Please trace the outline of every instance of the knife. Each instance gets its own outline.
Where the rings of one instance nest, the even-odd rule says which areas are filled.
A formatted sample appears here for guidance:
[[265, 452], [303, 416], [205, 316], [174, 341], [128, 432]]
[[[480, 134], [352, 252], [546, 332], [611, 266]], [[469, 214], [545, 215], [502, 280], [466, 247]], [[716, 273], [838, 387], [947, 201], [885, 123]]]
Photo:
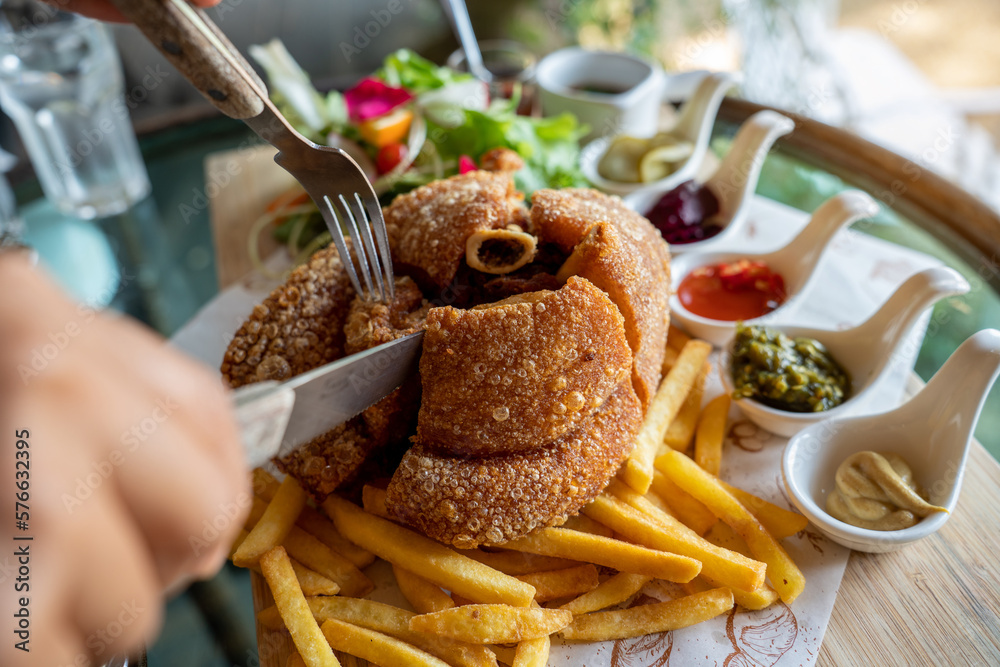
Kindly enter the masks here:
[[283, 457], [318, 436], [347, 421], [383, 398], [401, 385], [417, 368], [422, 348], [423, 330], [330, 363], [282, 382], [267, 381], [241, 387], [234, 392], [236, 412], [248, 464], [252, 470], [276, 456]]

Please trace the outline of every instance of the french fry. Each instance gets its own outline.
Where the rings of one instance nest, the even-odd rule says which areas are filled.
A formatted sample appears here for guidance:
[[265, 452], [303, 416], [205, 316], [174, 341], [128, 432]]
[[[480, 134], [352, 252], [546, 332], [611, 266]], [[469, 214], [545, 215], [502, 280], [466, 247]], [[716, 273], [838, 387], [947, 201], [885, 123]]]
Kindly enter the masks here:
[[342, 663], [342, 667], [369, 667], [370, 663], [345, 652], [335, 650], [334, 653]]
[[424, 667], [448, 667], [447, 663], [407, 643], [393, 637], [365, 628], [329, 618], [321, 626], [322, 633], [333, 648], [358, 657], [380, 666], [389, 667], [407, 667], [413, 665]]
[[604, 641], [634, 637], [683, 628], [715, 617], [732, 609], [734, 601], [732, 593], [727, 587], [712, 590], [664, 602], [648, 604], [621, 610], [598, 612], [574, 617], [573, 623], [560, 632], [561, 636], [571, 640]]
[[261, 556], [259, 560], [261, 568], [275, 601], [275, 605], [281, 618], [291, 634], [292, 640], [307, 667], [341, 667], [314, 618], [298, 584], [285, 549], [278, 545]]
[[[334, 551], [349, 560], [357, 569], [363, 569], [372, 564], [375, 559], [374, 555], [358, 547], [347, 540], [337, 532], [331, 521], [313, 508], [307, 505], [300, 514], [296, 523], [299, 527], [315, 536]], [[279, 486], [279, 482], [267, 472], [259, 468], [253, 471], [253, 486], [255, 494], [266, 501], [270, 501]]]
[[598, 586], [599, 582], [597, 568], [591, 564], [582, 564], [573, 567], [557, 570], [518, 575], [517, 578], [536, 588], [535, 601], [541, 602], [578, 595], [592, 590]]
[[612, 538], [612, 532], [610, 529], [582, 514], [578, 514], [568, 518], [560, 527]]
[[511, 663], [511, 667], [545, 667], [548, 661], [551, 643], [549, 636], [545, 636], [536, 639], [523, 641], [518, 644], [515, 655]]
[[672, 367], [676, 364], [679, 353], [677, 349], [667, 346], [665, 350], [664, 358], [661, 367], [661, 375], [663, 376], [667, 375]]
[[718, 476], [721, 465], [722, 449], [726, 431], [726, 422], [731, 400], [728, 395], [724, 394], [713, 398], [706, 406], [699, 420], [696, 432], [694, 456], [694, 460], [701, 468], [714, 475]]
[[721, 485], [734, 496], [745, 507], [755, 516], [774, 538], [780, 540], [791, 536], [805, 529], [808, 525], [808, 519], [799, 513], [787, 510], [745, 491], [720, 480]]
[[673, 348], [678, 351], [682, 350], [687, 343], [692, 340], [691, 336], [671, 323], [668, 330], [668, 346]]
[[[337, 595], [341, 589], [337, 583], [322, 575], [306, 567], [293, 558], [289, 558], [291, 565], [301, 588], [305, 596], [329, 595]], [[248, 534], [246, 530], [240, 530], [236, 545]], [[258, 562], [249, 567], [258, 573], [262, 572]]]
[[[766, 608], [778, 601], [780, 597], [775, 589], [766, 583], [756, 590], [749, 592], [736, 589], [729, 589], [732, 593], [737, 604], [748, 610], [758, 610]], [[712, 588], [716, 588], [721, 585], [713, 579], [709, 578], [705, 578], [706, 584]]]
[[[579, 561], [562, 558], [551, 557], [516, 551], [484, 551], [480, 549], [470, 549], [468, 550], [458, 550], [459, 553], [499, 571], [512, 576], [567, 568], [580, 565]], [[610, 535], [611, 531], [605, 527], [601, 527]]]
[[[559, 608], [569, 610], [575, 615], [585, 614], [609, 607], [623, 602], [638, 592], [652, 579], [648, 576], [625, 573], [618, 573], [601, 583], [594, 589], [564, 604]], [[697, 576], [693, 581], [698, 581]]]
[[[655, 493], [651, 487], [650, 491], [640, 497], [644, 499], [647, 504], [660, 512], [677, 518], [672, 508], [660, 496]], [[624, 484], [622, 485], [626, 488], [631, 488]]]
[[313, 508], [307, 506], [300, 515], [296, 525], [317, 538], [335, 552], [339, 554], [349, 561], [359, 570], [367, 567], [375, 561], [375, 555], [352, 544], [339, 533], [329, 519]]
[[498, 645], [491, 645], [489, 648], [494, 654], [499, 662], [508, 665], [513, 666], [516, 655], [516, 646], [514, 647]]
[[[321, 598], [311, 598], [307, 600], [311, 612], [319, 624], [332, 619], [367, 628], [396, 638], [408, 643], [449, 663], [461, 667], [496, 667], [495, 655], [487, 648], [409, 630], [409, 620], [416, 614], [400, 608], [370, 600], [335, 597]], [[281, 629], [281, 619], [275, 606], [261, 610], [258, 614], [258, 621], [266, 628]]]
[[307, 494], [290, 475], [280, 486], [259, 520], [233, 555], [233, 561], [237, 566], [246, 567], [258, 561], [263, 554], [281, 543], [292, 529], [299, 514], [305, 506]]
[[679, 356], [677, 361], [661, 384], [648, 408], [645, 419], [640, 429], [633, 452], [626, 461], [620, 474], [628, 484], [641, 493], [646, 493], [650, 486], [653, 474], [653, 460], [670, 424], [674, 419], [712, 350], [712, 346], [706, 342], [692, 339], [684, 347]]
[[419, 613], [429, 613], [456, 606], [454, 600], [438, 586], [406, 570], [394, 565], [392, 567], [400, 591], [415, 610]]
[[337, 595], [340, 591], [340, 587], [337, 583], [326, 577], [304, 566], [294, 559], [291, 559], [291, 564], [304, 595], [309, 596], [328, 596]]
[[251, 482], [254, 495], [258, 495], [269, 501], [280, 486], [280, 482], [268, 472], [261, 468], [255, 468], [251, 474]]
[[369, 578], [344, 557], [334, 552], [315, 537], [294, 526], [282, 543], [291, 555], [307, 567], [336, 582], [340, 587], [342, 596], [361, 597], [373, 590], [374, 585]]
[[754, 557], [767, 563], [767, 575], [772, 585], [785, 603], [790, 603], [801, 593], [805, 585], [804, 576], [782, 547], [764, 528], [754, 515], [747, 510], [715, 477], [703, 470], [689, 458], [677, 452], [669, 452], [656, 460], [656, 467], [703, 503], [745, 540]]
[[551, 556], [584, 558], [589, 562], [636, 574], [643, 574], [658, 578], [680, 582], [688, 581], [700, 572], [701, 564], [695, 559], [674, 553], [659, 551], [617, 540], [561, 528], [541, 528], [524, 537], [505, 543], [504, 548]]
[[726, 549], [747, 555], [751, 553], [746, 541], [741, 538], [731, 527], [724, 522], [720, 521], [705, 535], [706, 539]]
[[[282, 543], [292, 558], [300, 561], [309, 568], [334, 581], [340, 588], [343, 595], [357, 597], [365, 595], [373, 589], [374, 585], [354, 564], [345, 557], [334, 551], [313, 535], [305, 531], [297, 525], [292, 527]], [[261, 518], [266, 508], [264, 501], [255, 496], [247, 521], [251, 525]], [[238, 566], [248, 566], [233, 562]]]
[[703, 535], [718, 521], [716, 516], [703, 504], [678, 486], [671, 480], [663, 475], [660, 471], [655, 470], [651, 490], [671, 508], [673, 515], [699, 535]]
[[[705, 535], [706, 539], [718, 546], [752, 557], [750, 550], [744, 540], [724, 522], [719, 521]], [[777, 601], [780, 597], [773, 587], [766, 583], [755, 591], [749, 592], [732, 589], [737, 604], [751, 610], [763, 609]], [[710, 577], [702, 576], [707, 588], [715, 588], [723, 585]]]
[[547, 636], [564, 628], [573, 620], [573, 614], [565, 610], [540, 608], [536, 605], [531, 607], [515, 607], [503, 604], [473, 604], [416, 616], [410, 619], [410, 629], [473, 644], [514, 643]]
[[479, 602], [505, 603], [525, 607], [533, 600], [535, 589], [527, 584], [462, 555], [416, 532], [387, 520], [369, 514], [355, 505], [336, 496], [330, 496], [323, 502], [323, 507], [341, 534], [353, 542], [393, 564], [400, 566], [446, 589]]
[[243, 528], [238, 531], [237, 535], [232, 544], [230, 548], [229, 555], [229, 560], [233, 560], [232, 559], [239, 546], [245, 539], [249, 533], [247, 529]]
[[664, 444], [677, 451], [686, 451], [694, 436], [699, 416], [702, 410], [702, 401], [706, 379], [711, 370], [711, 364], [706, 362], [677, 414], [676, 418], [671, 422], [664, 437]]
[[673, 517], [672, 513], [661, 509], [649, 498], [649, 494], [640, 494], [618, 479], [611, 479], [604, 492], [613, 496], [619, 500], [628, 504], [658, 521], [664, 522], [668, 525], [672, 525], [676, 522], [662, 517], [666, 516]]
[[707, 573], [727, 586], [749, 591], [754, 590], [764, 583], [765, 564], [717, 546], [701, 537], [671, 517], [665, 516], [658, 521], [611, 496], [601, 494], [583, 510], [593, 518], [610, 526], [630, 540], [649, 547], [687, 556], [701, 562], [703, 573]]
[[386, 499], [387, 495], [386, 490], [370, 485], [364, 485], [362, 492], [362, 502], [364, 510], [369, 513], [387, 519], [391, 519], [386, 504]]

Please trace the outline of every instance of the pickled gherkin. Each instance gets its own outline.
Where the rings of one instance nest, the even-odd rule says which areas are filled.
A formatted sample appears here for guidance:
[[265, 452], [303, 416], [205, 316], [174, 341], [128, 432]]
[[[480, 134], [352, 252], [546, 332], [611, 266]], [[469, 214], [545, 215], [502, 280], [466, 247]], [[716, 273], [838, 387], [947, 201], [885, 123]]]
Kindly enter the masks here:
[[818, 412], [827, 410], [841, 404], [849, 396], [850, 376], [819, 341], [808, 338], [791, 338], [778, 331], [760, 326], [745, 326], [739, 321], [732, 349], [733, 399], [749, 398], [774, 408], [794, 412]]

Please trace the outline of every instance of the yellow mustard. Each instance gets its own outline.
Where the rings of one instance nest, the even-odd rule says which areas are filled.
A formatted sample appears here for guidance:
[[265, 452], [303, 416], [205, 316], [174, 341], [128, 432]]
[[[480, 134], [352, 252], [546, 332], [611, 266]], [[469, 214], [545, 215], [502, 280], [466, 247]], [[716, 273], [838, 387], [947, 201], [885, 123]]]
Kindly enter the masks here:
[[850, 456], [839, 467], [835, 475], [836, 489], [829, 494], [826, 506], [827, 512], [839, 520], [861, 528], [886, 531], [905, 529], [914, 525], [923, 518], [935, 512], [948, 510], [930, 504], [924, 499], [913, 478], [912, 470], [900, 456], [891, 453], [881, 454], [871, 451], [863, 451]]

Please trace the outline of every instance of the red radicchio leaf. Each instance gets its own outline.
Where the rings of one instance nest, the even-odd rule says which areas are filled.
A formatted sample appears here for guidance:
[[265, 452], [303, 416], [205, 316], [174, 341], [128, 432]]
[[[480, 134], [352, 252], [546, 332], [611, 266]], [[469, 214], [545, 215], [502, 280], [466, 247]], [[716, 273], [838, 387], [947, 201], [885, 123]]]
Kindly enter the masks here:
[[371, 77], [362, 80], [354, 87], [343, 94], [350, 118], [355, 122], [362, 122], [388, 113], [413, 99], [413, 95], [404, 89], [390, 86], [378, 79]]
[[458, 162], [459, 174], [465, 174], [478, 169], [477, 165], [472, 158], [466, 155], [460, 155]]

